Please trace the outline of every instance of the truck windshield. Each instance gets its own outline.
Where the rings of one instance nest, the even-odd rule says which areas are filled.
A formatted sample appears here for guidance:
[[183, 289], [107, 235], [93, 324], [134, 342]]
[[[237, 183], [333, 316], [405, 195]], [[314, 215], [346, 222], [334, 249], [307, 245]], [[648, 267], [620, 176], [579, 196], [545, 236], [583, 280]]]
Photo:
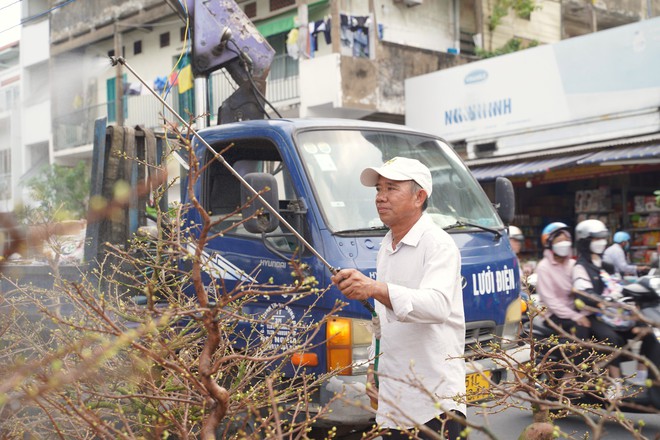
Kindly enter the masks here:
[[374, 230], [382, 230], [383, 225], [378, 216], [375, 206], [375, 188], [364, 187], [359, 180], [360, 173], [365, 167], [380, 166], [391, 158], [399, 156], [417, 159], [429, 167], [433, 177], [433, 189], [427, 211], [439, 226], [445, 228], [455, 226], [457, 222], [500, 230], [503, 226], [492, 205], [483, 191], [449, 145], [437, 139], [413, 134], [390, 131], [334, 129], [299, 132], [297, 141], [309, 179], [318, 199], [319, 205], [331, 230], [338, 233]]

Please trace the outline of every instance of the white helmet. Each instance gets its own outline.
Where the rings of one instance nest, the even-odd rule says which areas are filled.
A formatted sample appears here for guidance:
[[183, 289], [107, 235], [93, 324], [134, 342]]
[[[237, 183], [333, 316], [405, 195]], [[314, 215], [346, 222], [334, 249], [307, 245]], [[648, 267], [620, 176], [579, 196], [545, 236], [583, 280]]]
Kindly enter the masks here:
[[519, 228], [515, 226], [511, 225], [508, 227], [509, 237], [511, 239], [512, 239], [520, 241], [524, 241], [524, 235], [520, 228]]
[[581, 222], [576, 226], [575, 231], [575, 236], [576, 240], [581, 240], [595, 238], [608, 238], [609, 232], [606, 226], [602, 221], [594, 219], [589, 219]]

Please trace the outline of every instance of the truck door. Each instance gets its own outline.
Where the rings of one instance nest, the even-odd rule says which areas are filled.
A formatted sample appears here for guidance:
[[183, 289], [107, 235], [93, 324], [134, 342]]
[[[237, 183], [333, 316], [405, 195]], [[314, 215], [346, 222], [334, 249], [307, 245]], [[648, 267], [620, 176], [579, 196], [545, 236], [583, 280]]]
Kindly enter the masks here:
[[[294, 259], [305, 262], [309, 257], [293, 235], [281, 225], [272, 233], [262, 234], [249, 232], [243, 224], [244, 214], [240, 208], [243, 202], [241, 198], [241, 184], [224, 165], [214, 159], [210, 153], [206, 159], [211, 161], [202, 179], [202, 204], [210, 212], [214, 225], [212, 229], [212, 237], [206, 249], [217, 268], [216, 276], [222, 277], [226, 289], [233, 289], [237, 282], [252, 282], [291, 285], [294, 281], [290, 261]], [[239, 140], [225, 143], [235, 145], [222, 155], [242, 177], [249, 173], [267, 173], [272, 175], [277, 185], [278, 198], [280, 214], [306, 238], [308, 230], [304, 206], [295, 188], [290, 170], [282, 160], [276, 147], [268, 140]], [[224, 143], [213, 147], [220, 151], [225, 147]]]

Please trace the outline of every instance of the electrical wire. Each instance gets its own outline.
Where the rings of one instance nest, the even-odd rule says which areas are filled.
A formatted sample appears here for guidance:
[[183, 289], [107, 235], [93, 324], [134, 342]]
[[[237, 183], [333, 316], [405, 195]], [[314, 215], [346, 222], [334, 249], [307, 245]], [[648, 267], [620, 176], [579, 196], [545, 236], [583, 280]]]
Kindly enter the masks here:
[[[168, 86], [161, 92], [161, 97], [165, 100], [169, 94], [173, 85], [178, 79], [181, 69], [180, 67], [174, 80], [170, 84], [169, 78], [177, 67], [185, 54], [190, 40], [190, 18], [187, 6], [187, 2], [179, 0], [179, 4], [182, 4], [185, 14], [185, 23], [186, 23], [183, 43], [181, 52], [169, 75], [167, 77]], [[165, 124], [165, 136], [164, 136], [166, 144], [169, 147], [170, 151], [175, 151], [175, 156], [182, 160], [174, 148], [170, 145], [167, 124]], [[165, 109], [165, 105], [163, 103], [163, 109]], [[193, 60], [189, 60], [190, 63]]]
[[[189, 50], [188, 49], [189, 42], [190, 22], [190, 18], [187, 6], [187, 2], [184, 0], [183, 2], [179, 1], [183, 4], [185, 15], [185, 21], [186, 25], [185, 28], [184, 39], [181, 52], [177, 60], [172, 69], [167, 77], [168, 87], [163, 90], [162, 97], [165, 98], [168, 96], [173, 86], [177, 81], [182, 68], [178, 67], [180, 63], [182, 59]], [[171, 76], [177, 68], [177, 66], [178, 70], [174, 79], [171, 83], [169, 80]]]
[[23, 0], [18, 0], [14, 2], [4, 6], [0, 7], [0, 11], [1, 10], [5, 9], [11, 6], [21, 2]]
[[35, 20], [44, 16], [55, 10], [75, 1], [77, 0], [66, 0], [66, 1], [45, 11], [23, 19], [17, 24], [9, 27], [0, 31], [2, 33]]
[[266, 103], [274, 112], [279, 118], [283, 118], [279, 112], [267, 99], [258, 88], [253, 78], [251, 68], [248, 64], [249, 59], [245, 53], [240, 49], [235, 41], [231, 38], [227, 41], [229, 41], [233, 44], [237, 51], [230, 49], [228, 46], [227, 49], [238, 55], [241, 60], [243, 61], [246, 73], [250, 82], [252, 86], [252, 90], [255, 97], [260, 105], [261, 109], [266, 116], [270, 119], [270, 117], [261, 103], [260, 100]]
[[[242, 56], [243, 53], [233, 40], [231, 38], [227, 41], [231, 41], [237, 49], [238, 51], [232, 49], [227, 46], [226, 45], [225, 49], [237, 55], [242, 62], [246, 73], [248, 76], [248, 80], [251, 80], [250, 67], [249, 69], [248, 63], [244, 56]], [[269, 119], [271, 119], [270, 115], [267, 112], [265, 108], [260, 100], [258, 95], [256, 95], [254, 91], [256, 87], [253, 81], [250, 81], [252, 85], [253, 93], [255, 96], [257, 105], [263, 114]]]

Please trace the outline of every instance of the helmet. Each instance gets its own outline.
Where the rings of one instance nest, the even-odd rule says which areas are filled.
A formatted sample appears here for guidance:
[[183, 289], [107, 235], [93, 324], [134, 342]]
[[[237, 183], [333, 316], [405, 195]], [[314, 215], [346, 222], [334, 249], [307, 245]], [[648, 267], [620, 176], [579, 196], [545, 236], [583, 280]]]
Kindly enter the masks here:
[[565, 223], [561, 222], [554, 222], [549, 224], [543, 229], [541, 237], [541, 243], [544, 248], [550, 248], [555, 237], [562, 231], [565, 231], [570, 237], [570, 229]]
[[575, 236], [576, 240], [582, 240], [594, 238], [608, 238], [609, 232], [605, 224], [599, 220], [593, 219], [589, 219], [581, 222], [576, 226], [575, 231]]
[[613, 241], [616, 243], [621, 243], [626, 241], [630, 241], [631, 237], [630, 236], [627, 232], [623, 231], [619, 231], [615, 233], [613, 237]]
[[524, 241], [524, 236], [520, 228], [519, 228], [515, 226], [511, 225], [508, 227], [509, 237], [511, 239], [512, 239], [520, 241]]

